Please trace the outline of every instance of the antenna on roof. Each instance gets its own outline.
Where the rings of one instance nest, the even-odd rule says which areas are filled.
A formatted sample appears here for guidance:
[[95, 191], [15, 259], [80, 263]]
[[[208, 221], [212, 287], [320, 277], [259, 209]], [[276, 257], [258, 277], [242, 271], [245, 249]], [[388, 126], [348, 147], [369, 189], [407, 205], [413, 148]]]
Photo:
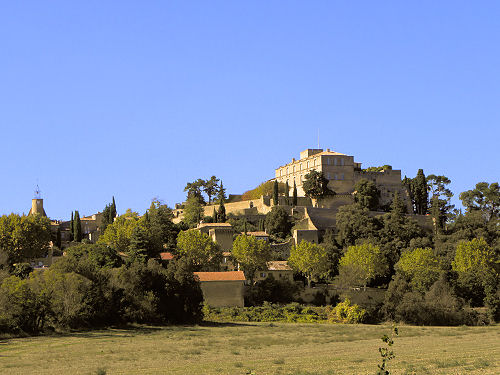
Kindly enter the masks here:
[[37, 183], [36, 188], [34, 194], [35, 199], [40, 199], [41, 195], [41, 189], [40, 191], [39, 187]]

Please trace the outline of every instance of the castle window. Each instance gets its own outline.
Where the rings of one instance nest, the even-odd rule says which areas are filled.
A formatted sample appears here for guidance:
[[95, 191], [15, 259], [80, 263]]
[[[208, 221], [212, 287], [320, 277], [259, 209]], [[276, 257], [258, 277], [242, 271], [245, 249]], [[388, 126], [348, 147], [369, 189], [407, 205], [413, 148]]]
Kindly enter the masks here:
[[342, 157], [340, 160], [340, 165], [343, 166], [344, 166], [344, 160]]
[[331, 178], [330, 172], [327, 172], [327, 179], [330, 180]]
[[341, 174], [341, 180], [344, 180], [344, 174]]
[[289, 174], [289, 168], [287, 166], [286, 173], [287, 174]]
[[307, 169], [309, 169], [310, 165], [309, 164], [309, 160], [307, 163]]
[[327, 158], [327, 165], [330, 165], [330, 158]]
[[337, 163], [337, 158], [334, 158], [334, 164], [336, 167]]
[[336, 173], [334, 176], [334, 180], [337, 180], [338, 179], [338, 175]]
[[316, 166], [316, 159], [313, 159], [313, 166]]
[[302, 170], [302, 165], [300, 162], [299, 167], [299, 171]]

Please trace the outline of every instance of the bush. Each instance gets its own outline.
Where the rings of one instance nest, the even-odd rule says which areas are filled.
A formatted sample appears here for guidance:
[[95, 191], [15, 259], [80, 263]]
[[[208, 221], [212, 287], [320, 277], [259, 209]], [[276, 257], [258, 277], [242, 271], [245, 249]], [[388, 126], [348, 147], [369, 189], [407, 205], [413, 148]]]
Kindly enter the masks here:
[[365, 317], [366, 311], [359, 306], [355, 304], [351, 306], [350, 300], [346, 298], [343, 302], [337, 304], [334, 309], [332, 309], [328, 317], [328, 320], [334, 322], [346, 323], [353, 324], [362, 323]]
[[292, 302], [295, 300], [295, 296], [299, 289], [296, 283], [285, 280], [276, 280], [274, 277], [270, 276], [264, 280], [259, 281], [245, 291], [245, 306], [257, 306], [261, 305], [265, 302], [284, 304]]

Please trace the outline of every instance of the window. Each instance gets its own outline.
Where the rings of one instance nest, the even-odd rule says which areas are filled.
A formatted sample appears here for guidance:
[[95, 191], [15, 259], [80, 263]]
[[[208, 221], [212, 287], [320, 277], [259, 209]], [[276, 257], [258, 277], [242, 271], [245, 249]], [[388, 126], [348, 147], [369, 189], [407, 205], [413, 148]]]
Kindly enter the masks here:
[[344, 160], [342, 157], [340, 160], [340, 165], [343, 166], [344, 166]]
[[337, 163], [337, 158], [334, 158], [334, 164], [336, 167]]
[[286, 173], [287, 174], [289, 174], [289, 168], [287, 166]]
[[316, 159], [313, 159], [313, 166], [316, 166]]
[[307, 165], [307, 169], [309, 169], [310, 165], [308, 160]]
[[330, 158], [327, 157], [327, 165], [330, 165]]
[[262, 272], [261, 274], [260, 272], [260, 277], [265, 278], [266, 277], [266, 273]]
[[341, 180], [344, 180], [344, 174], [341, 174]]
[[300, 162], [299, 167], [299, 171], [302, 170], [302, 165]]
[[331, 178], [330, 172], [327, 172], [327, 179], [330, 180]]
[[338, 179], [338, 175], [336, 173], [334, 176], [334, 180], [337, 180]]

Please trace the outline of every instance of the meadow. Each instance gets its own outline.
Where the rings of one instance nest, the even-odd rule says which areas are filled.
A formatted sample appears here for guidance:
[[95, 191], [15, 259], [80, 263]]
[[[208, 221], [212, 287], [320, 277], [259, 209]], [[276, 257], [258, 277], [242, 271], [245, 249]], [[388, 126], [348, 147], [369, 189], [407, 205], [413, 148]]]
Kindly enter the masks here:
[[[5, 338], [0, 341], [0, 374], [69, 374], [74, 375], [109, 374], [276, 374], [305, 375], [322, 374], [374, 374], [380, 361], [378, 349], [382, 344], [380, 337], [391, 332], [391, 326], [383, 325], [311, 324], [276, 323], [216, 323], [197, 326], [169, 326], [161, 327], [139, 326], [123, 329], [110, 329], [22, 338]], [[429, 327], [399, 326], [400, 334], [393, 347], [396, 357], [388, 365], [393, 374], [500, 374], [500, 325], [483, 327]]]

